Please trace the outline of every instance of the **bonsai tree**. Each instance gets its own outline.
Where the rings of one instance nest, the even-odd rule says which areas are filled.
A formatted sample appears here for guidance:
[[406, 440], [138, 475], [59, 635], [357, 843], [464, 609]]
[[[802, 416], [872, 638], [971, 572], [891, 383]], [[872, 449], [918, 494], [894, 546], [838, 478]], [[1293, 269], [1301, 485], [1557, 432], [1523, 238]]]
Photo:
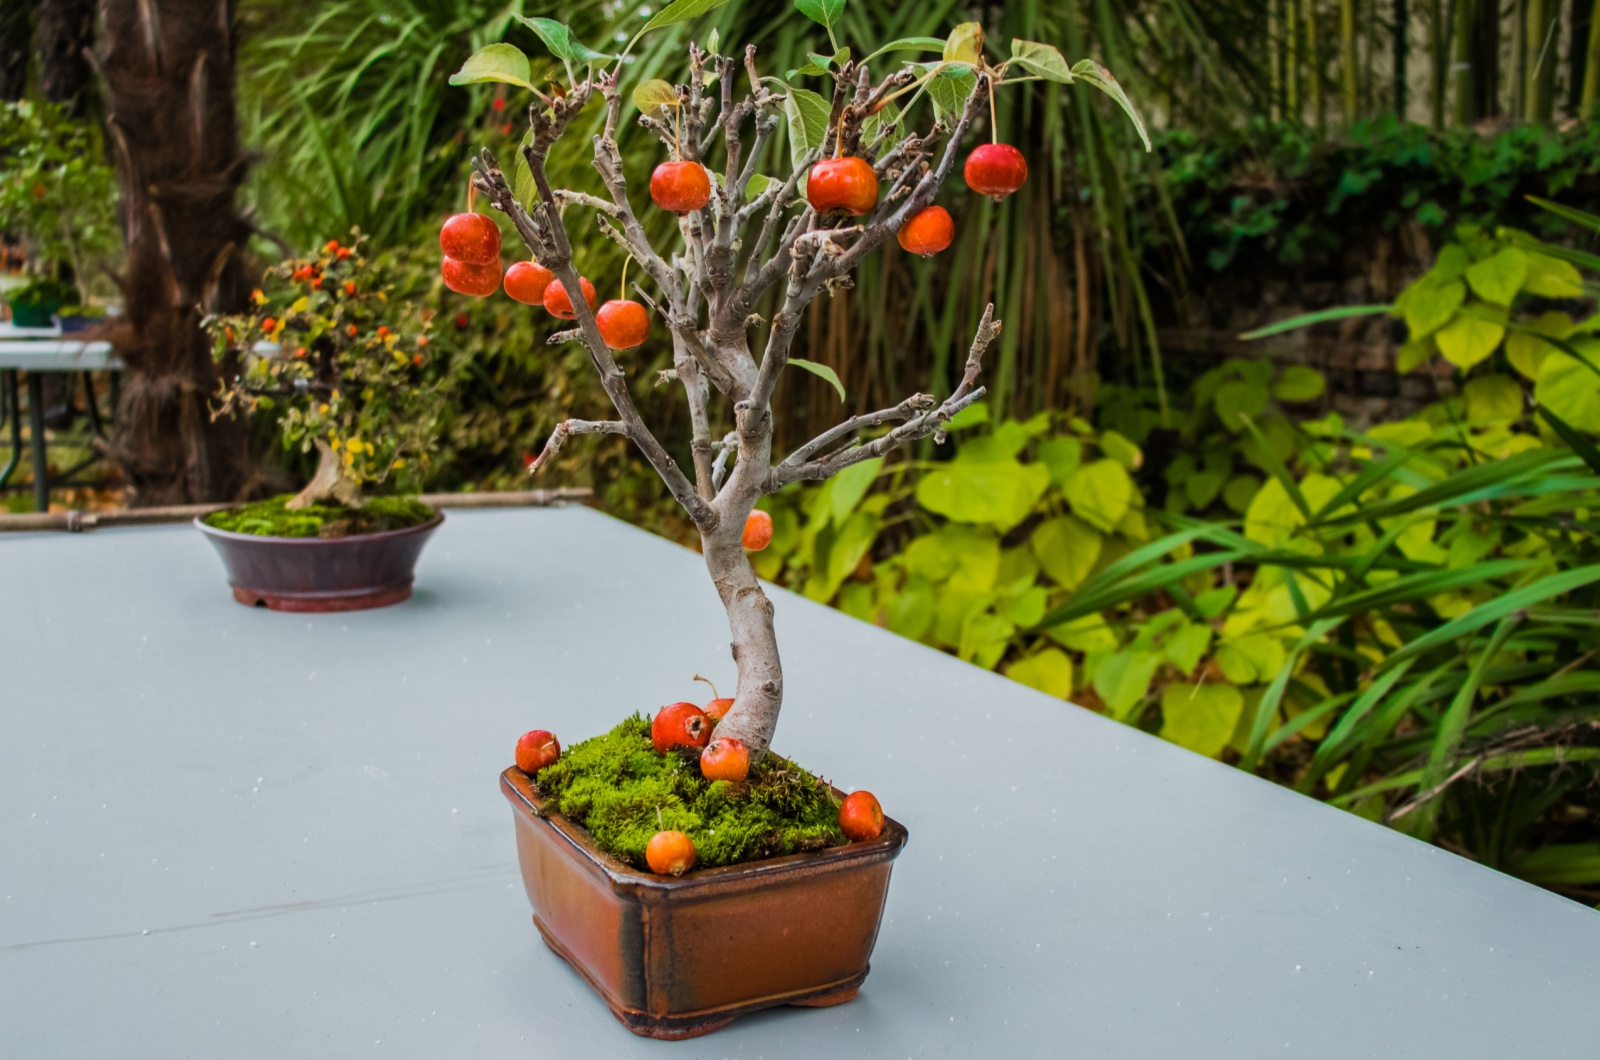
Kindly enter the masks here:
[[[691, 43], [684, 83], [623, 84], [626, 63], [583, 46], [557, 21], [517, 17], [542, 39], [566, 69], [567, 83], [546, 94], [534, 88], [530, 60], [512, 44], [492, 44], [469, 59], [452, 83], [505, 82], [532, 91], [528, 128], [510, 178], [487, 148], [476, 157], [473, 187], [507, 217], [531, 258], [503, 274], [507, 294], [577, 322], [550, 340], [583, 342], [617, 414], [611, 421], [566, 420], [555, 427], [531, 468], [536, 473], [576, 434], [621, 434], [637, 446], [697, 528], [709, 573], [728, 615], [737, 691], [715, 731], [718, 743], [737, 742], [752, 764], [767, 753], [785, 690], [772, 608], [745, 553], [771, 536], [756, 503], [794, 482], [823, 479], [917, 439], [939, 437], [950, 418], [982, 396], [981, 361], [1002, 327], [990, 307], [977, 324], [959, 381], [946, 397], [914, 393], [897, 405], [849, 418], [784, 455], [773, 452], [773, 395], [788, 366], [828, 373], [790, 355], [806, 309], [820, 296], [847, 287], [859, 262], [892, 239], [918, 254], [937, 253], [953, 239], [953, 220], [934, 200], [964, 154], [969, 188], [999, 200], [1023, 185], [1028, 165], [1016, 148], [991, 142], [968, 152], [967, 135], [994, 112], [996, 87], [1023, 81], [1087, 82], [1111, 94], [1137, 121], [1133, 108], [1111, 75], [1091, 60], [1072, 66], [1050, 45], [1013, 40], [1010, 59], [991, 66], [978, 23], [959, 25], [944, 42], [920, 38], [893, 42], [859, 62], [833, 38], [843, 1], [796, 0], [797, 8], [824, 26], [835, 49], [782, 80], [760, 73], [753, 44], [737, 59]], [[664, 325], [674, 348], [671, 378], [684, 389], [690, 414], [692, 467], [682, 468], [640, 415], [614, 352], [646, 342], [652, 317]], [[444, 280], [456, 291], [483, 296], [500, 286], [499, 226], [471, 212], [448, 219], [441, 234]], [[627, 180], [617, 139], [631, 99], [643, 129], [661, 141], [667, 156], [652, 175], [648, 192], [655, 208], [678, 214], [677, 237], [669, 249], [651, 241]], [[576, 262], [568, 224], [588, 217], [635, 261], [650, 287], [595, 308], [594, 287]], [[595, 101], [604, 109], [589, 147], [604, 194], [552, 187], [545, 162], [568, 141], [581, 114]], [[683, 0], [661, 9], [639, 33], [686, 20], [716, 4]], [[894, 55], [931, 50], [940, 57], [927, 63], [897, 61]], [[788, 138], [788, 166], [773, 157], [779, 134]], [[733, 429], [713, 431], [713, 400]], [[823, 94], [801, 87], [807, 79], [821, 79]]]
[[451, 375], [447, 357], [433, 357], [429, 345], [430, 316], [408, 299], [392, 298], [387, 268], [361, 254], [359, 232], [350, 246], [330, 240], [316, 257], [290, 260], [268, 271], [245, 314], [206, 318], [216, 360], [226, 368], [212, 416], [264, 413], [274, 417], [285, 450], [317, 454], [316, 470], [309, 483], [284, 506], [294, 511], [321, 504], [358, 511], [367, 505], [366, 491], [384, 484], [401, 493], [416, 492], [436, 439]]

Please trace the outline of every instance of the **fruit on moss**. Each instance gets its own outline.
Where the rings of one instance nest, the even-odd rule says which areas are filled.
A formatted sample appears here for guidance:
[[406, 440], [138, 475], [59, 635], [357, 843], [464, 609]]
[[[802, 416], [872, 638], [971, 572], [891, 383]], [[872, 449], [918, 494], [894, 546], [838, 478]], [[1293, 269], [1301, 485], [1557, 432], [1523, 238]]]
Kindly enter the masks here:
[[704, 166], [696, 162], [681, 160], [660, 163], [653, 171], [650, 182], [650, 194], [653, 201], [662, 209], [678, 213], [688, 212], [702, 208], [709, 202], [711, 191], [711, 180]]
[[515, 760], [517, 767], [523, 772], [531, 776], [556, 762], [560, 756], [560, 743], [553, 734], [545, 730], [532, 730], [520, 737], [516, 745]]
[[706, 779], [714, 781], [742, 782], [748, 777], [750, 769], [750, 758], [747, 747], [742, 741], [730, 737], [713, 739], [701, 754], [699, 759], [702, 774]]
[[596, 314], [596, 322], [603, 340], [608, 348], [614, 350], [626, 350], [642, 345], [648, 336], [650, 324], [648, 313], [642, 304], [630, 300], [612, 299], [603, 304]]
[[536, 305], [542, 304], [546, 289], [553, 280], [553, 273], [536, 262], [530, 261], [520, 261], [513, 264], [505, 271], [504, 288], [507, 294], [515, 300], [525, 304]]
[[635, 715], [609, 732], [565, 748], [559, 761], [539, 774], [539, 786], [547, 808], [585, 828], [604, 852], [636, 868], [646, 869], [645, 850], [656, 831], [681, 830], [694, 840], [699, 868], [714, 867], [841, 845], [848, 841], [838, 826], [838, 807], [825, 786], [808, 772], [770, 751], [751, 770], [745, 785], [707, 781], [687, 755], [655, 753], [650, 737], [651, 720]]
[[498, 225], [487, 215], [472, 212], [453, 215], [442, 224], [439, 240], [441, 249], [448, 258], [474, 265], [487, 265], [498, 262], [501, 248], [501, 234]]
[[770, 513], [760, 510], [753, 510], [748, 514], [742, 534], [742, 545], [747, 551], [762, 551], [769, 545], [773, 535], [773, 523]]
[[813, 165], [807, 177], [807, 198], [812, 207], [820, 214], [843, 212], [858, 216], [870, 212], [877, 203], [878, 193], [878, 179], [872, 165], [859, 157], [846, 156], [820, 161]]
[[965, 180], [971, 189], [998, 202], [1015, 192], [1025, 183], [1028, 173], [1027, 162], [1019, 150], [1008, 144], [991, 143], [981, 145], [969, 155], [964, 167]]
[[878, 800], [868, 791], [855, 791], [845, 798], [839, 809], [839, 824], [842, 831], [853, 841], [863, 841], [875, 838], [882, 833], [884, 826], [883, 814]]
[[672, 747], [681, 746], [700, 748], [705, 747], [710, 735], [710, 725], [703, 711], [696, 705], [686, 702], [676, 702], [661, 708], [654, 717], [651, 726], [651, 741], [657, 753], [666, 754]]
[[498, 258], [488, 264], [474, 264], [446, 256], [442, 263], [441, 272], [446, 286], [453, 291], [477, 297], [485, 297], [493, 293], [499, 288], [501, 279], [501, 265]]
[[898, 242], [906, 251], [926, 257], [931, 256], [947, 248], [953, 240], [954, 232], [953, 218], [942, 206], [933, 205], [925, 208], [910, 218], [902, 227], [897, 235]]
[[[543, 295], [543, 306], [553, 315], [559, 318], [569, 320], [576, 319], [577, 315], [571, 299], [560, 280], [552, 280], [546, 288]], [[595, 306], [597, 297], [593, 284], [586, 278], [580, 276], [580, 284], [584, 299], [592, 310]]]
[[692, 839], [684, 832], [673, 830], [664, 830], [656, 833], [646, 847], [646, 861], [651, 871], [660, 875], [680, 876], [694, 866], [696, 853]]

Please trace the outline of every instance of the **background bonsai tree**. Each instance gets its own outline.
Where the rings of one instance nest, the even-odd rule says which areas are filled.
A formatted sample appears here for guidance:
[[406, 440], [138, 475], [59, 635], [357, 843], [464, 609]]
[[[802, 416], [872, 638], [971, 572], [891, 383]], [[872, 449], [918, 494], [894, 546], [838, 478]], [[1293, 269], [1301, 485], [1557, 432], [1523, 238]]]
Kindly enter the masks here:
[[[946, 398], [916, 393], [894, 406], [849, 418], [785, 455], [774, 454], [771, 404], [780, 376], [793, 363], [825, 375], [828, 370], [789, 357], [805, 309], [823, 293], [846, 287], [860, 261], [893, 238], [915, 253], [937, 253], [952, 241], [952, 219], [933, 201], [955, 166], [969, 131], [995, 108], [995, 86], [1031, 80], [1086, 81], [1108, 92], [1138, 121], [1116, 81], [1092, 60], [1070, 66], [1053, 46], [1013, 40], [1010, 60], [990, 66], [978, 23], [959, 25], [944, 42], [923, 38], [895, 41], [858, 63], [834, 38], [844, 3], [797, 0], [798, 9], [824, 26], [835, 49], [782, 80], [759, 73], [753, 44], [736, 60], [691, 43], [684, 84], [644, 81], [629, 92], [641, 126], [661, 140], [668, 155], [649, 182], [654, 207], [679, 214], [678, 238], [668, 251], [653, 245], [635, 209], [616, 139], [627, 103], [621, 78], [625, 63], [586, 48], [558, 21], [522, 18], [564, 65], [569, 81], [547, 95], [534, 88], [529, 59], [511, 44], [492, 44], [469, 59], [452, 83], [500, 81], [534, 91], [527, 131], [510, 179], [487, 149], [476, 157], [474, 187], [508, 218], [533, 259], [504, 273], [507, 294], [577, 322], [550, 341], [582, 341], [616, 411], [613, 421], [565, 420], [553, 430], [531, 470], [541, 469], [573, 434], [622, 434], [637, 446], [697, 527], [710, 574], [727, 612], [738, 679], [734, 704], [717, 725], [717, 740], [739, 740], [754, 763], [770, 746], [783, 698], [783, 677], [771, 606], [744, 551], [766, 543], [756, 502], [796, 481], [821, 480], [917, 439], [941, 436], [946, 421], [985, 393], [978, 383], [983, 356], [1002, 328], [989, 306], [976, 328], [959, 382]], [[684, 388], [690, 413], [692, 468], [686, 473], [641, 418], [614, 353], [646, 341], [650, 312], [669, 330], [675, 358], [669, 376]], [[595, 308], [593, 286], [576, 265], [564, 215], [588, 216], [637, 263], [652, 289]], [[468, 213], [450, 218], [441, 234], [445, 281], [454, 289], [479, 296], [493, 292], [501, 278], [498, 227]], [[604, 195], [551, 187], [545, 161], [595, 99], [605, 108], [591, 147]], [[1026, 180], [1027, 163], [1015, 148], [992, 142], [970, 152], [964, 174], [971, 190], [1002, 199]], [[717, 4], [682, 0], [662, 8], [636, 35], [696, 16]], [[770, 176], [779, 131], [787, 134], [790, 165]], [[929, 63], [896, 62], [887, 56], [917, 50], [940, 55]], [[909, 131], [923, 97], [932, 104], [926, 131]], [[832, 83], [826, 96], [799, 86], [806, 77]], [[881, 58], [889, 73], [875, 78], [871, 67]]]
[[430, 314], [409, 300], [392, 298], [386, 268], [360, 254], [360, 236], [349, 246], [330, 240], [315, 258], [289, 260], [268, 272], [245, 314], [206, 318], [215, 356], [225, 370], [213, 417], [262, 412], [274, 416], [284, 449], [318, 453], [317, 467], [309, 483], [285, 505], [296, 510], [320, 504], [363, 509], [366, 491], [382, 484], [399, 493], [416, 492], [437, 436], [453, 368], [447, 355], [435, 357], [429, 347]]

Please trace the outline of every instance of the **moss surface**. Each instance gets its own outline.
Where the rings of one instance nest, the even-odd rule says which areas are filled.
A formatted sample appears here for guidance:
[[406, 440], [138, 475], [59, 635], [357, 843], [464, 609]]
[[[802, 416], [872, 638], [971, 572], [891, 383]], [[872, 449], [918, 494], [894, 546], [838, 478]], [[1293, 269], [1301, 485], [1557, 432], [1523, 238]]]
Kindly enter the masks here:
[[434, 516], [434, 510], [413, 497], [379, 497], [368, 499], [365, 509], [355, 510], [335, 505], [314, 505], [300, 510], [288, 510], [285, 505], [292, 495], [284, 495], [271, 499], [213, 513], [205, 518], [206, 525], [225, 531], [256, 535], [300, 538], [321, 537], [330, 538], [403, 529], [426, 522]]
[[838, 826], [838, 807], [826, 785], [791, 762], [769, 753], [744, 783], [708, 782], [700, 775], [696, 752], [685, 750], [665, 755], [656, 754], [650, 739], [650, 720], [636, 715], [606, 733], [564, 750], [560, 761], [536, 774], [537, 785], [551, 807], [585, 827], [604, 851], [640, 869], [646, 868], [645, 849], [652, 836], [661, 828], [683, 831], [692, 838], [697, 852], [696, 868], [721, 866], [847, 843]]

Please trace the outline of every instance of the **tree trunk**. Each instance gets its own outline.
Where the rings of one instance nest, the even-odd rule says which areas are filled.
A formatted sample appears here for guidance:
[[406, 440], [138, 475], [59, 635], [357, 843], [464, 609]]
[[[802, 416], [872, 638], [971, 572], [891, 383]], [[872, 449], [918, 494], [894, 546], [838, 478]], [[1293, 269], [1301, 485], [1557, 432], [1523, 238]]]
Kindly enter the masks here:
[[358, 484], [345, 474], [344, 466], [336, 452], [323, 440], [319, 438], [314, 442], [319, 458], [318, 467], [311, 480], [303, 490], [285, 504], [290, 510], [299, 510], [316, 504], [331, 503], [353, 509], [360, 509], [366, 505]]
[[30, 51], [33, 33], [35, 1], [31, 0], [6, 0], [0, 7], [0, 101], [14, 101], [22, 99], [26, 93]]
[[238, 150], [234, 93], [233, 9], [230, 0], [100, 0], [102, 38], [98, 55], [105, 82], [108, 139], [119, 172], [127, 266], [121, 282], [125, 319], [112, 338], [129, 371], [121, 403], [116, 453], [131, 486], [133, 503], [141, 506], [233, 499], [244, 484], [246, 456], [242, 426], [231, 420], [212, 421], [207, 409], [219, 377], [199, 322], [203, 311], [238, 312], [246, 308], [250, 284], [241, 253], [251, 231], [236, 209], [236, 191], [245, 178], [246, 160]]
[[63, 105], [69, 114], [79, 117], [85, 112], [91, 75], [87, 52], [93, 45], [95, 0], [42, 0], [38, 7], [35, 45], [39, 58], [39, 88], [46, 99]]
[[760, 585], [742, 545], [743, 519], [728, 519], [712, 533], [701, 535], [705, 561], [729, 619], [732, 652], [737, 670], [737, 689], [734, 705], [716, 728], [716, 736], [737, 738], [745, 744], [753, 762], [763, 756], [771, 743], [782, 702], [782, 673], [775, 633], [773, 605]]

